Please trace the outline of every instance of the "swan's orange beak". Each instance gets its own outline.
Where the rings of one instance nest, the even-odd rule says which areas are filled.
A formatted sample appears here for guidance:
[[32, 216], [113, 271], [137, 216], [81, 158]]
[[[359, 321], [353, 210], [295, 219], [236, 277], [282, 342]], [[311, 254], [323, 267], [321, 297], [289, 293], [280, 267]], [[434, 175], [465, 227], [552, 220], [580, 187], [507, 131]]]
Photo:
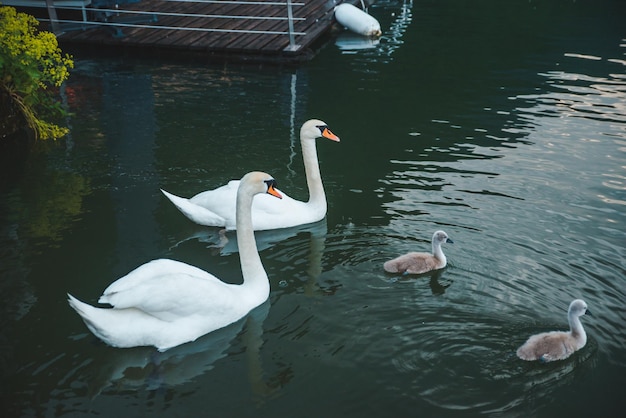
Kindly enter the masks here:
[[275, 182], [272, 182], [268, 184], [268, 188], [267, 193], [280, 199], [282, 199], [282, 195], [276, 190], [275, 186]]
[[332, 140], [336, 142], [340, 142], [340, 138], [337, 136], [326, 127], [325, 127], [322, 132], [322, 136], [328, 139]]

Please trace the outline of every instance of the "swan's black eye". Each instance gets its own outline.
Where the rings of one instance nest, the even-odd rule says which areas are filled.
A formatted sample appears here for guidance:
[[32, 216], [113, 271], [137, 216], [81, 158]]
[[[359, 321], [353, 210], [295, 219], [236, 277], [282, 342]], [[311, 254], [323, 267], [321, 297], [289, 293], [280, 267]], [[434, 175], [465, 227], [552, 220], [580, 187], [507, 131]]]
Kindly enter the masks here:
[[324, 132], [324, 130], [328, 128], [327, 125], [318, 125], [320, 126], [315, 126], [321, 131], [319, 132]]
[[277, 183], [275, 179], [269, 179], [264, 181], [267, 185], [268, 189], [275, 188], [277, 188]]

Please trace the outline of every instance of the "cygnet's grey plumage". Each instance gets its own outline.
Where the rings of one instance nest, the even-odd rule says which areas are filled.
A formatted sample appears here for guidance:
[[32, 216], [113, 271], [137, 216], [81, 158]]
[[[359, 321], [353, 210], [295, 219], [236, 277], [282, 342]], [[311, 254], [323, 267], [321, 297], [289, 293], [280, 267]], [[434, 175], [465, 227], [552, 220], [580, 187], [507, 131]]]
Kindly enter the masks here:
[[413, 274], [422, 274], [430, 271], [444, 268], [447, 264], [447, 260], [441, 248], [442, 243], [454, 243], [443, 230], [438, 230], [433, 234], [432, 241], [432, 253], [418, 252], [411, 252], [388, 261], [384, 263], [383, 268], [390, 273]]
[[555, 331], [542, 333], [531, 336], [517, 351], [517, 355], [520, 359], [530, 361], [538, 360], [544, 362], [566, 359], [575, 352], [585, 346], [587, 339], [585, 331], [580, 320], [580, 316], [587, 314], [592, 315], [587, 309], [587, 305], [582, 299], [576, 299], [570, 303], [568, 311], [568, 319], [570, 327], [570, 331]]

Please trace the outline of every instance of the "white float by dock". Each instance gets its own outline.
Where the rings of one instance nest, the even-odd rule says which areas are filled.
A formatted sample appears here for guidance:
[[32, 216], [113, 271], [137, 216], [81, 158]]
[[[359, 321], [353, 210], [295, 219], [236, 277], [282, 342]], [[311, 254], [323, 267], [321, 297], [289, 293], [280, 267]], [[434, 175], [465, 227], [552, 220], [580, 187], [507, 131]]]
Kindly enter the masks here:
[[364, 11], [350, 4], [344, 3], [335, 7], [334, 12], [335, 18], [337, 22], [351, 31], [362, 36], [373, 37], [379, 37], [382, 33], [379, 22], [373, 17]]

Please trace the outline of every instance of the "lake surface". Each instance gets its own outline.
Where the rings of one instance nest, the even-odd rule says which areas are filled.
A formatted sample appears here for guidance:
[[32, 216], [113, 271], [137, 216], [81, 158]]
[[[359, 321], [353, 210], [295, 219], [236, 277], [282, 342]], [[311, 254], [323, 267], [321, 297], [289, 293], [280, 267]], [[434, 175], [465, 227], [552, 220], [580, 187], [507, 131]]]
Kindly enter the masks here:
[[[626, 406], [626, 60], [626, 5], [619, 1], [538, 2], [382, 1], [369, 10], [383, 26], [384, 37], [368, 44], [344, 33], [333, 36], [311, 63], [295, 68], [201, 64], [163, 59], [75, 56], [76, 68], [63, 91], [71, 133], [65, 140], [40, 144], [27, 158], [4, 168], [0, 184], [1, 402], [4, 417], [154, 416], [285, 417], [465, 417], [481, 415], [499, 417], [619, 417]], [[322, 118], [341, 139], [340, 144], [318, 139], [318, 153], [329, 206], [326, 219], [311, 226], [256, 234], [271, 285], [270, 299], [238, 323], [161, 354], [152, 348], [114, 349], [96, 339], [66, 302], [66, 292], [92, 304], [111, 282], [154, 258], [170, 258], [198, 266], [234, 284], [242, 279], [233, 235], [221, 249], [218, 229], [196, 226], [180, 214], [158, 189], [188, 197], [256, 169], [272, 173], [281, 189], [297, 199], [308, 198], [297, 133], [302, 122], [312, 117]], [[567, 360], [548, 364], [522, 362], [514, 352], [532, 333], [567, 328], [567, 306], [575, 298], [585, 299], [593, 315], [581, 317], [589, 339], [585, 347]], [[443, 228], [455, 242], [444, 247], [449, 267], [432, 275], [399, 277], [384, 273], [382, 262], [408, 251], [429, 251], [432, 232]]]

